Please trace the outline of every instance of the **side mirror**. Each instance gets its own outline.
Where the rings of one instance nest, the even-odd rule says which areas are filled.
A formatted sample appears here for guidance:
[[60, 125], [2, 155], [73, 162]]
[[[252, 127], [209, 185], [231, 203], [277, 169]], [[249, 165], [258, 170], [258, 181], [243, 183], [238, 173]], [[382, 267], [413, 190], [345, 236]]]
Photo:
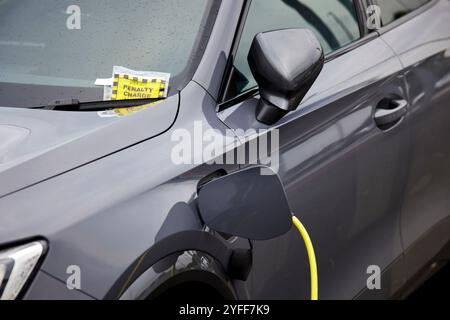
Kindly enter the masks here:
[[261, 175], [261, 167], [255, 167], [237, 172], [212, 181], [201, 188], [198, 194], [198, 209], [205, 224], [212, 229], [226, 234], [254, 240], [269, 240], [285, 234], [292, 228], [292, 217], [284, 189], [278, 175]]
[[256, 115], [257, 120], [267, 125], [271, 125], [277, 122], [289, 112], [296, 109], [317, 78], [323, 67], [324, 61], [324, 54], [320, 43], [312, 32], [307, 29], [286, 29], [256, 34], [248, 56], [248, 62], [252, 73], [259, 86], [261, 99], [257, 108]]

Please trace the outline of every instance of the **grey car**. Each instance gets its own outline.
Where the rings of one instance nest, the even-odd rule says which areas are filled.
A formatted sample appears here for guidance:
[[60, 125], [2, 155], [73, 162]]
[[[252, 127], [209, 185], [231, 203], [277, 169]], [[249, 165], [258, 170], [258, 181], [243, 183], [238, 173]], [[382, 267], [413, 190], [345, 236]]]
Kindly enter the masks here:
[[[284, 194], [290, 210], [306, 225], [316, 250], [320, 299], [376, 299], [403, 298], [450, 259], [450, 2], [446, 0], [279, 0], [214, 0], [56, 1], [0, 0], [0, 221], [0, 299], [149, 299], [165, 297], [231, 299], [308, 299], [310, 270], [305, 249], [295, 228], [263, 238], [258, 232], [281, 224], [285, 212], [249, 223], [247, 212], [264, 212]], [[172, 74], [166, 98], [142, 101], [106, 99], [109, 78], [114, 66]], [[264, 138], [273, 138], [268, 156], [258, 156], [256, 161], [220, 161]], [[248, 174], [254, 168], [271, 167], [282, 185], [281, 190], [257, 188]], [[207, 220], [211, 212], [221, 216], [224, 229], [213, 227], [218, 220]], [[206, 160], [204, 152], [208, 141], [217, 152]], [[220, 186], [210, 193], [202, 206], [199, 198], [205, 189]], [[174, 161], [181, 144], [185, 148], [181, 161]]]

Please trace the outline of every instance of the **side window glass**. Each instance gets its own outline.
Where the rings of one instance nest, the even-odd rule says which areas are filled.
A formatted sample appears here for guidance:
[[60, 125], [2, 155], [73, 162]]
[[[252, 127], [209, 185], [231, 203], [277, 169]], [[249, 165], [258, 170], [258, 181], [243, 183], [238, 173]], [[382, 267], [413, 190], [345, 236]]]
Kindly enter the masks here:
[[420, 7], [429, 2], [431, 0], [378, 0], [378, 3], [381, 9], [381, 14], [382, 22], [384, 26], [389, 24], [398, 19]]
[[338, 49], [360, 38], [360, 31], [355, 7], [352, 0], [252, 0], [236, 56], [231, 80], [227, 92], [226, 99], [231, 98], [251, 88], [257, 86], [247, 62], [248, 53], [254, 37], [257, 33], [288, 28], [309, 28], [315, 33], [321, 43], [326, 54]]

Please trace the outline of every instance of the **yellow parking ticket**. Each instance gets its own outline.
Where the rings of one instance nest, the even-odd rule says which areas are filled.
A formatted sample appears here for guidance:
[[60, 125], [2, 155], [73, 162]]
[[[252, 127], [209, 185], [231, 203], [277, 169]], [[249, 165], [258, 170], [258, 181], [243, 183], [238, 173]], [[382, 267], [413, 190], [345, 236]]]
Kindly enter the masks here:
[[167, 83], [164, 79], [149, 78], [134, 76], [126, 74], [114, 74], [113, 84], [112, 91], [112, 100], [120, 100], [143, 99], [150, 99], [165, 98], [167, 95]]

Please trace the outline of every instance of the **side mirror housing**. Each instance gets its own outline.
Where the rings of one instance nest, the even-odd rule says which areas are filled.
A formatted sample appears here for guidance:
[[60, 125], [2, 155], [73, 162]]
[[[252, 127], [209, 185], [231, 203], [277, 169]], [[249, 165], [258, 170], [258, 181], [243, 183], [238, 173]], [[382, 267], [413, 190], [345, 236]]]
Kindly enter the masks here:
[[324, 54], [320, 43], [310, 29], [284, 29], [256, 34], [248, 56], [248, 62], [252, 73], [259, 86], [261, 98], [257, 107], [256, 116], [257, 120], [267, 125], [271, 125], [277, 122], [289, 112], [296, 109], [319, 75], [324, 65]]
[[201, 188], [198, 194], [198, 208], [201, 217], [205, 224], [212, 229], [226, 234], [254, 240], [269, 240], [285, 234], [292, 228], [292, 216], [284, 189], [278, 175], [261, 175], [262, 167], [254, 167], [249, 169], [237, 172], [212, 181]]

